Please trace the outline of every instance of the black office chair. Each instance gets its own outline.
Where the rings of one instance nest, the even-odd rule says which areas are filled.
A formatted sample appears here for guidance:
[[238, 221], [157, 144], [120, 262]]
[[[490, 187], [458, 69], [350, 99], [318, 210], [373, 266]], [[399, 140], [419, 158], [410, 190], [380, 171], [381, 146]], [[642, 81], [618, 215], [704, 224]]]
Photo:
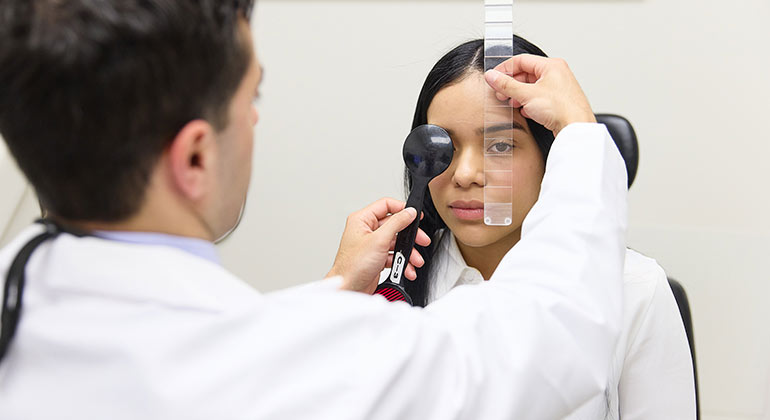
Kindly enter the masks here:
[[[638, 143], [635, 131], [629, 121], [621, 116], [610, 114], [596, 114], [597, 122], [605, 124], [626, 163], [629, 189], [635, 178], [638, 169], [639, 155]], [[700, 420], [699, 397], [699, 392], [692, 323], [691, 313], [688, 298], [682, 285], [674, 279], [669, 278], [668, 280], [679, 309], [686, 333], [692, 357], [696, 402], [696, 418]]]
[[632, 126], [628, 120], [621, 116], [610, 114], [596, 114], [597, 121], [605, 125], [618, 148], [626, 163], [628, 178], [628, 186], [630, 188], [635, 178], [638, 168], [639, 156], [638, 142], [636, 134]]
[[694, 342], [692, 323], [691, 312], [687, 295], [682, 285], [674, 279], [668, 277], [668, 281], [676, 301], [684, 324], [693, 362], [693, 371], [695, 382], [696, 408], [696, 419], [700, 419], [699, 400], [699, 391]]

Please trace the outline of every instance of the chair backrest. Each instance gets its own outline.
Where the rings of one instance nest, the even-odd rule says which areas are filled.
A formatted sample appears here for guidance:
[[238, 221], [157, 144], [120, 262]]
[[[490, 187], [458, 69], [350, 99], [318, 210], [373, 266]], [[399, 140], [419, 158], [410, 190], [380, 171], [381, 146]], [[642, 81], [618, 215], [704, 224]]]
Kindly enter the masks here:
[[[631, 187], [637, 172], [639, 160], [639, 149], [637, 136], [630, 122], [624, 117], [613, 114], [596, 114], [597, 122], [605, 124], [626, 163], [629, 189]], [[669, 284], [678, 306], [686, 333], [692, 357], [693, 371], [695, 382], [696, 406], [696, 419], [700, 418], [698, 382], [691, 313], [688, 298], [682, 285], [674, 279], [669, 278]]]
[[628, 186], [631, 186], [635, 178], [637, 172], [639, 160], [639, 150], [637, 136], [632, 126], [628, 120], [621, 116], [613, 114], [596, 114], [597, 122], [604, 124], [615, 142], [626, 164], [628, 179]]
[[679, 310], [685, 329], [691, 353], [693, 366], [693, 371], [695, 383], [696, 407], [696, 418], [700, 419], [699, 400], [699, 392], [697, 371], [692, 323], [691, 312], [688, 297], [682, 285], [672, 278], [668, 278], [668, 281], [678, 306]]

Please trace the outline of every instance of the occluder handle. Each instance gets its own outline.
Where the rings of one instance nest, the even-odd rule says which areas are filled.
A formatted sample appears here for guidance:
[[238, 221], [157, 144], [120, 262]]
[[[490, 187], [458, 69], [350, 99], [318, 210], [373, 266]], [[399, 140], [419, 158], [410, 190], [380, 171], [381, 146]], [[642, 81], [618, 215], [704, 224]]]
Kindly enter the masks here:
[[417, 212], [417, 216], [414, 221], [403, 230], [397, 234], [394, 250], [393, 265], [388, 280], [396, 284], [400, 284], [403, 273], [407, 265], [414, 246], [416, 235], [418, 231], [425, 189], [427, 188], [427, 181], [422, 179], [415, 179], [413, 187], [407, 200], [406, 207], [411, 207], [415, 208]]

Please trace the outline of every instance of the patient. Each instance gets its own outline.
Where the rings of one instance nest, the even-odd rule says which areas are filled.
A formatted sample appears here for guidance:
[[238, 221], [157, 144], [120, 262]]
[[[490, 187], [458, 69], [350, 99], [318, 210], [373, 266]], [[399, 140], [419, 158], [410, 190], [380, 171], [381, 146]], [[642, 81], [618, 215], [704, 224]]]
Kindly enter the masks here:
[[[419, 248], [426, 262], [417, 272], [417, 280], [404, 285], [417, 305], [425, 306], [449, 293], [455, 287], [478, 284], [490, 278], [502, 258], [520, 239], [523, 220], [537, 200], [550, 146], [554, 140], [553, 133], [514, 111], [513, 130], [513, 143], [504, 141], [487, 146], [497, 152], [513, 150], [513, 223], [508, 227], [487, 226], [483, 223], [484, 149], [483, 133], [485, 82], [483, 76], [483, 40], [476, 40], [458, 46], [440, 59], [427, 77], [418, 100], [412, 127], [427, 123], [439, 125], [448, 131], [454, 143], [455, 153], [450, 168], [431, 182], [424, 204], [425, 215], [420, 227], [434, 239], [428, 248]], [[626, 255], [624, 282], [625, 307], [622, 333], [616, 349], [605, 395], [594, 399], [572, 414], [568, 419], [695, 419], [695, 400], [692, 362], [683, 324], [664, 272], [655, 261], [629, 249]], [[520, 37], [514, 37], [514, 55], [525, 53], [546, 56], [539, 48]], [[409, 187], [412, 181], [407, 172], [406, 182]]]

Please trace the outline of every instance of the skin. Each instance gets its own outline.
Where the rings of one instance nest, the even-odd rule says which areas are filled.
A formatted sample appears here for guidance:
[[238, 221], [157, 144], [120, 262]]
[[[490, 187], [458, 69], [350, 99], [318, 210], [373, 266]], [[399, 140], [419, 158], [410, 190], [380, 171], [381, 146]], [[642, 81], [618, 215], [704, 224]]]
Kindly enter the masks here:
[[549, 58], [526, 54], [521, 54], [506, 61], [485, 73], [485, 79], [496, 92], [497, 100], [506, 101], [512, 106], [520, 109], [521, 115], [537, 122], [550, 130], [557, 136], [562, 129], [573, 123], [597, 123], [588, 100], [566, 61], [559, 58]]
[[[494, 137], [513, 138], [513, 142], [501, 140], [484, 143], [484, 127], [485, 97], [478, 92], [488, 91], [487, 100], [497, 101], [492, 90], [488, 88], [482, 72], [472, 72], [458, 83], [448, 86], [437, 93], [427, 112], [428, 123], [441, 126], [449, 132], [455, 147], [454, 158], [449, 168], [429, 184], [431, 195], [439, 214], [456, 237], [459, 248], [466, 262], [479, 270], [485, 279], [489, 279], [502, 258], [520, 240], [522, 221], [537, 200], [544, 171], [544, 158], [524, 118], [519, 111], [498, 113], [494, 117], [494, 121], [513, 122], [513, 131], [509, 126], [494, 132]], [[508, 159], [512, 172], [513, 209], [512, 224], [506, 227], [485, 225], [482, 219], [468, 220], [461, 218], [451, 209], [457, 200], [484, 202], [485, 168], [484, 149], [489, 153], [512, 151], [512, 157], [502, 156], [496, 159]]]

